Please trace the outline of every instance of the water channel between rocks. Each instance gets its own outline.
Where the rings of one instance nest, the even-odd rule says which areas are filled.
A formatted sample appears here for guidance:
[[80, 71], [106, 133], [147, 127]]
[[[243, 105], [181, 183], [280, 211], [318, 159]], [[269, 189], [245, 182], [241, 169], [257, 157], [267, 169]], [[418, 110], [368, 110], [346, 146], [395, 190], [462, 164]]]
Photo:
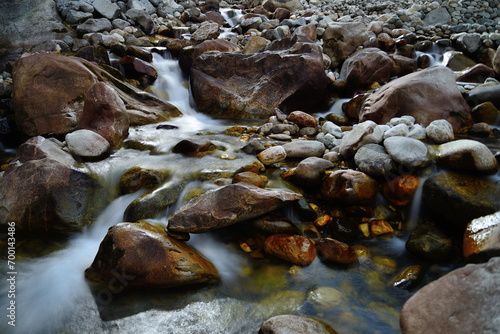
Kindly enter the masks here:
[[[115, 199], [99, 217], [91, 227], [62, 244], [54, 251], [46, 250], [36, 257], [36, 250], [28, 250], [27, 242], [18, 244], [19, 254], [17, 293], [17, 325], [12, 333], [162, 333], [196, 334], [209, 333], [256, 333], [264, 320], [278, 314], [298, 314], [312, 316], [328, 323], [340, 333], [399, 333], [399, 310], [413, 292], [393, 287], [390, 281], [408, 265], [424, 263], [408, 254], [405, 249], [406, 236], [418, 218], [420, 192], [416, 191], [415, 202], [408, 211], [405, 232], [390, 239], [368, 240], [361, 242], [371, 253], [371, 257], [361, 258], [358, 264], [345, 267], [326, 266], [318, 258], [308, 267], [297, 267], [269, 259], [252, 259], [241, 250], [238, 244], [237, 230], [193, 235], [189, 243], [215, 264], [222, 276], [219, 285], [159, 290], [139, 290], [125, 291], [119, 283], [101, 291], [93, 289], [84, 279], [84, 270], [89, 267], [108, 228], [122, 221], [126, 206], [143, 193], [130, 194]], [[213, 175], [228, 177], [239, 167], [253, 162], [255, 157], [238, 151], [244, 144], [239, 138], [222, 135], [222, 131], [232, 124], [228, 121], [215, 120], [195, 112], [189, 104], [189, 93], [176, 60], [164, 58], [155, 53], [154, 64], [160, 74], [155, 88], [167, 91], [169, 101], [183, 112], [184, 116], [164, 122], [179, 128], [170, 130], [156, 129], [158, 123], [131, 129], [129, 139], [152, 144], [153, 152], [121, 149], [103, 162], [88, 163], [88, 167], [103, 179], [108, 187], [115, 188], [121, 174], [132, 166], [167, 168], [179, 179], [186, 175], [196, 175], [198, 180], [187, 185], [185, 193], [196, 187], [207, 189], [213, 187]], [[200, 133], [221, 148], [220, 152], [200, 158], [189, 158], [170, 153], [172, 147], [182, 139], [190, 138]], [[422, 285], [452, 269], [453, 265], [444, 266], [430, 265]], [[279, 177], [273, 177], [270, 170], [268, 187], [280, 188], [284, 187]], [[152, 223], [167, 224], [167, 217], [183, 203], [179, 203]], [[298, 227], [305, 224], [291, 211], [288, 216]], [[2, 277], [2, 305], [7, 294], [5, 284], [6, 278]], [[0, 333], [7, 333], [11, 328], [0, 327]], [[126, 277], [122, 278], [121, 283], [126, 286]], [[42, 241], [39, 249], [45, 249]]]

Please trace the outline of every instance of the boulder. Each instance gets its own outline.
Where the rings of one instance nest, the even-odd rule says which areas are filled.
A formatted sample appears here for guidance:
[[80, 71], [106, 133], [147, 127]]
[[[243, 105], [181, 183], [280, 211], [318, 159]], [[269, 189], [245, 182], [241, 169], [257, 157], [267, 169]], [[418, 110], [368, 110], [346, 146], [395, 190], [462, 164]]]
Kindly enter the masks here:
[[103, 137], [97, 133], [93, 131], [87, 130], [78, 130], [73, 132], [66, 135], [65, 140], [67, 146], [70, 152], [74, 155], [80, 157], [84, 159], [98, 159], [104, 157], [108, 152], [110, 148], [109, 142]]
[[216, 117], [225, 118], [257, 118], [264, 119], [272, 115], [276, 107], [287, 113], [299, 109], [309, 112], [323, 107], [328, 80], [323, 69], [322, 52], [317, 44], [297, 42], [293, 44], [279, 40], [277, 44], [271, 43], [268, 47], [268, 51], [253, 54], [231, 53], [206, 53], [194, 60], [191, 68], [190, 87], [194, 101], [198, 110]]
[[[150, 34], [154, 31], [155, 25], [154, 27], [154, 22], [149, 13], [142, 9], [136, 8], [132, 8], [128, 10], [127, 10], [125, 14], [128, 17], [133, 20], [137, 22], [137, 23], [142, 29], [146, 34]], [[150, 4], [147, 0], [146, 3]]]
[[313, 318], [296, 315], [278, 315], [267, 320], [260, 326], [259, 334], [335, 334], [336, 332], [329, 326], [323, 322], [320, 321]]
[[129, 119], [124, 102], [120, 98], [116, 91], [109, 84], [102, 82], [98, 82], [91, 87], [85, 96], [84, 103], [83, 112], [79, 118], [76, 127], [79, 129], [85, 129], [94, 131], [106, 139], [113, 149], [120, 147], [124, 139], [128, 136], [129, 124]]
[[500, 210], [500, 190], [497, 185], [489, 180], [470, 175], [453, 172], [442, 172], [427, 179], [423, 186], [422, 198], [424, 209], [441, 223], [453, 231], [462, 234], [467, 224], [472, 220], [479, 217], [488, 215]]
[[193, 139], [186, 139], [182, 140], [173, 147], [172, 150], [173, 153], [179, 153], [186, 156], [193, 157], [200, 157], [205, 155], [210, 154], [217, 149], [217, 146], [207, 139], [201, 138], [197, 138]]
[[416, 168], [420, 168], [425, 166], [429, 163], [427, 146], [419, 140], [411, 138], [397, 136], [399, 137], [390, 137], [384, 140], [384, 146], [388, 153], [394, 161], [408, 168], [410, 172]]
[[217, 39], [213, 40], [208, 40], [204, 41], [197, 45], [193, 47], [187, 47], [182, 49], [179, 56], [179, 64], [181, 68], [184, 72], [189, 73], [193, 62], [196, 59], [201, 55], [205, 53], [213, 51], [222, 52], [241, 52], [241, 47], [238, 45], [223, 39]]
[[343, 64], [341, 70], [339, 80], [346, 80], [346, 88], [350, 91], [354, 91], [360, 89], [367, 88], [374, 83], [384, 84], [389, 81], [394, 67], [394, 62], [387, 54], [387, 53], [377, 48], [366, 48], [357, 52], [348, 58]]
[[284, 8], [290, 11], [291, 12], [304, 9], [304, 8], [299, 0], [267, 0], [263, 1], [262, 6], [267, 10], [273, 13], [276, 9], [280, 8]]
[[414, 116], [416, 123], [426, 126], [436, 119], [445, 119], [453, 126], [454, 132], [471, 123], [470, 108], [457, 87], [455, 81], [455, 76], [451, 70], [441, 66], [437, 66], [403, 76], [388, 83], [365, 99], [361, 106], [359, 117], [360, 121], [371, 120], [379, 124], [384, 124], [394, 117], [406, 115]]
[[332, 22], [327, 27], [323, 35], [323, 46], [325, 54], [331, 58], [332, 62], [331, 67], [335, 68], [357, 49], [360, 46], [372, 36], [374, 36], [373, 32], [369, 31], [366, 25], [362, 22]]
[[132, 79], [138, 80], [141, 85], [145, 87], [152, 85], [157, 78], [158, 74], [155, 68], [149, 63], [139, 58], [132, 56], [125, 56], [120, 59], [120, 64], [124, 71], [127, 78]]
[[447, 333], [463, 334], [476, 332], [485, 333], [497, 333], [500, 323], [500, 309], [497, 304], [500, 297], [500, 287], [497, 283], [500, 279], [500, 257], [496, 257], [484, 264], [471, 264], [453, 271], [425, 286], [414, 294], [403, 306], [400, 317], [401, 330], [402, 334]]
[[92, 4], [95, 10], [100, 14], [106, 18], [110, 20], [116, 19], [121, 13], [120, 7], [115, 3], [110, 0], [95, 0]]
[[470, 261], [483, 261], [496, 256], [500, 256], [500, 210], [494, 214], [477, 218], [471, 221], [467, 226], [464, 234], [463, 243], [463, 254], [466, 259]]
[[102, 186], [90, 173], [80, 166], [77, 168], [77, 163], [70, 154], [62, 150], [62, 143], [52, 139], [48, 139], [38, 136], [30, 139], [18, 148], [16, 158], [11, 163], [0, 180], [0, 221], [3, 225], [10, 221], [16, 222], [16, 231], [32, 233], [71, 233], [78, 232], [93, 222], [99, 212], [108, 202], [106, 193]]
[[199, 27], [191, 36], [191, 40], [192, 39], [197, 42], [201, 42], [207, 40], [216, 39], [220, 34], [219, 30], [219, 26], [217, 23], [205, 21]]
[[440, 166], [449, 169], [465, 172], [484, 174], [496, 174], [498, 170], [498, 164], [493, 154], [487, 146], [478, 141], [463, 139], [443, 144], [438, 147], [437, 154], [437, 161]]
[[176, 240], [165, 234], [163, 227], [150, 224], [145, 222], [137, 223], [122, 223], [112, 226], [101, 243], [97, 254], [92, 264], [85, 272], [85, 276], [88, 280], [100, 283], [105, 285], [117, 279], [116, 275], [119, 274], [124, 288], [141, 287], [166, 288], [198, 284], [216, 283], [218, 279], [218, 272], [215, 266], [193, 248], [181, 241]]
[[84, 22], [77, 26], [77, 32], [81, 35], [87, 34], [90, 33], [96, 33], [105, 31], [110, 32], [113, 28], [113, 27], [110, 21], [106, 18], [99, 18], [95, 19], [93, 18], [89, 18]]
[[302, 197], [300, 194], [277, 190], [263, 189], [256, 186], [244, 183], [238, 183], [211, 190], [193, 199], [183, 206], [169, 218], [169, 222], [168, 229], [174, 232], [181, 232], [196, 233], [228, 226], [257, 217], [297, 201]]
[[466, 99], [469, 104], [474, 107], [482, 103], [486, 102], [490, 102], [494, 104], [497, 109], [500, 109], [500, 84], [495, 84], [493, 85], [482, 85], [475, 88], [469, 91], [467, 95]]
[[309, 114], [302, 111], [297, 110], [292, 112], [287, 116], [287, 120], [296, 124], [302, 127], [316, 127], [318, 126], [318, 122], [316, 118], [312, 115]]
[[133, 193], [141, 189], [150, 189], [158, 187], [171, 173], [167, 170], [161, 170], [149, 169], [138, 167], [132, 167], [123, 173], [120, 178], [119, 183], [119, 187], [121, 195]]
[[321, 186], [321, 195], [327, 200], [335, 202], [341, 202], [348, 205], [371, 205], [375, 200], [378, 188], [378, 183], [374, 179], [362, 172], [348, 169], [349, 170], [338, 170], [331, 173]]
[[312, 263], [316, 257], [316, 248], [314, 242], [304, 236], [298, 235], [274, 234], [266, 238], [264, 245], [265, 253], [267, 254], [293, 264], [302, 266], [306, 266]]
[[480, 84], [484, 83], [486, 79], [491, 78], [495, 78], [495, 71], [490, 67], [486, 65], [482, 64], [478, 64], [464, 71], [457, 79], [458, 82], [467, 82], [480, 83]]

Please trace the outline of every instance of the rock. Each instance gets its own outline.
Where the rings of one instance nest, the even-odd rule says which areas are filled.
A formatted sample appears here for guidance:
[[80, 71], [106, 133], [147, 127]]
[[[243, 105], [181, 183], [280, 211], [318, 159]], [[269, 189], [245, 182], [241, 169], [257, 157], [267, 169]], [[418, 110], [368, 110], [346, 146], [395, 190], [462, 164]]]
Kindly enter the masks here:
[[475, 123], [470, 129], [469, 127], [468, 133], [473, 136], [482, 137], [489, 137], [489, 136], [492, 131], [491, 127], [487, 123], [483, 122], [478, 122], [480, 123]]
[[319, 141], [313, 140], [295, 140], [288, 143], [286, 143], [282, 146], [286, 153], [287, 158], [305, 158], [313, 156], [318, 157], [323, 156], [325, 149], [325, 145]]
[[386, 238], [392, 238], [394, 235], [394, 230], [390, 223], [385, 220], [381, 219], [372, 219], [369, 223], [369, 232], [370, 232], [369, 236], [373, 237]]
[[450, 23], [452, 19], [451, 15], [445, 7], [439, 7], [435, 9], [434, 9], [427, 13], [423, 20], [426, 25], [432, 26], [441, 25], [445, 25]]
[[276, 9], [280, 8], [284, 8], [290, 11], [291, 12], [304, 9], [304, 8], [300, 2], [301, 1], [295, 0], [265, 0], [262, 5], [267, 10], [273, 13]]
[[346, 88], [350, 91], [354, 91], [360, 89], [367, 88], [374, 83], [384, 84], [389, 81], [394, 67], [394, 63], [387, 53], [377, 48], [366, 48], [355, 53], [351, 56], [343, 63], [340, 74], [339, 79], [346, 81]]
[[154, 83], [158, 76], [156, 69], [150, 64], [142, 60], [142, 59], [131, 56], [125, 56], [120, 59], [120, 65], [122, 66], [126, 76], [131, 79], [135, 79], [139, 81], [144, 88]]
[[346, 296], [340, 290], [330, 287], [319, 287], [310, 291], [308, 295], [308, 300], [313, 306], [317, 311], [322, 312], [333, 310], [337, 308], [346, 302]]
[[463, 245], [463, 254], [466, 259], [470, 261], [484, 261], [496, 256], [500, 256], [500, 212], [493, 213], [494, 214], [474, 219], [467, 226], [464, 234]]
[[219, 29], [219, 25], [217, 23], [205, 21], [200, 26], [191, 36], [191, 40], [192, 39], [197, 42], [201, 42], [206, 40], [215, 39], [220, 35]]
[[500, 277], [500, 257], [490, 259], [488, 263], [477, 265], [471, 264], [453, 271], [425, 286], [414, 294], [403, 306], [400, 318], [402, 334], [439, 333], [470, 333], [480, 331], [484, 333], [493, 333], [497, 332], [500, 319], [500, 311], [497, 305], [500, 297], [500, 288], [498, 284]]
[[130, 222], [135, 222], [144, 219], [156, 218], [161, 215], [164, 215], [169, 207], [177, 203], [187, 183], [185, 180], [171, 180], [157, 188], [152, 190], [141, 196], [129, 204], [124, 213], [124, 220]]
[[500, 210], [500, 190], [497, 185], [490, 181], [469, 175], [452, 172], [443, 172], [427, 179], [424, 183], [422, 197], [424, 209], [446, 227], [462, 234], [466, 226], [473, 219], [495, 213]]
[[169, 222], [168, 229], [177, 232], [182, 232], [195, 233], [224, 227], [257, 217], [282, 207], [300, 199], [301, 195], [294, 193], [284, 191], [264, 189], [245, 183], [238, 183], [229, 185], [209, 191], [193, 199], [182, 207], [169, 218]]
[[112, 149], [121, 146], [123, 140], [128, 136], [129, 124], [129, 118], [123, 102], [113, 88], [109, 85], [102, 82], [98, 82], [91, 87], [85, 96], [83, 112], [78, 120], [77, 125], [77, 129], [86, 129], [94, 131], [106, 139], [110, 144]]
[[[470, 108], [458, 89], [455, 82], [455, 77], [452, 71], [442, 66], [430, 68], [403, 76], [390, 82], [366, 98], [362, 104], [359, 116], [360, 122], [371, 120], [379, 124], [386, 124], [391, 118], [406, 115], [414, 116], [416, 123], [426, 126], [434, 120], [443, 119], [449, 121], [455, 131], [470, 123]], [[448, 102], [445, 105], [441, 104], [443, 100]]]
[[343, 241], [349, 241], [357, 239], [363, 236], [360, 226], [368, 222], [368, 218], [348, 217], [338, 217], [333, 219], [330, 225], [331, 236], [335, 239]]
[[85, 277], [90, 280], [105, 284], [117, 279], [116, 274], [122, 275], [120, 278], [126, 281], [125, 288], [139, 287], [152, 287], [157, 288], [176, 287], [197, 284], [217, 283], [218, 279], [218, 273], [215, 266], [194, 249], [183, 242], [174, 239], [164, 234], [163, 227], [153, 225], [145, 222], [137, 223], [120, 223], [111, 227], [101, 243], [97, 254], [92, 264], [85, 272]]
[[450, 260], [453, 256], [453, 245], [451, 240], [442, 232], [434, 226], [429, 224], [420, 224], [410, 234], [406, 243], [406, 249], [411, 253], [421, 258], [433, 261], [445, 261]]
[[252, 184], [261, 188], [265, 187], [265, 177], [259, 175], [253, 172], [242, 172], [237, 174], [233, 177], [232, 181], [233, 185], [235, 183], [243, 182], [247, 183]]
[[358, 149], [354, 157], [355, 164], [361, 171], [369, 175], [376, 177], [387, 176], [391, 174], [396, 170], [396, 166], [391, 157], [386, 151], [384, 147], [380, 145], [376, 144], [367, 144]]
[[67, 15], [66, 18], [66, 22], [73, 25], [74, 24], [78, 24], [83, 22], [93, 17], [92, 13], [83, 12], [74, 10], [70, 10]]
[[87, 130], [78, 130], [71, 133], [67, 134], [65, 138], [66, 144], [71, 153], [76, 156], [86, 159], [96, 159], [104, 157], [108, 152], [110, 148], [109, 142], [103, 137], [97, 133], [93, 131]]
[[[190, 85], [191, 91], [198, 110], [216, 117], [227, 118], [268, 118], [276, 108], [289, 112], [299, 109], [309, 112], [319, 108], [325, 103], [325, 96], [328, 80], [323, 69], [322, 54], [318, 45], [298, 42], [290, 46], [288, 42], [279, 39], [279, 44], [271, 43], [268, 47], [269, 52], [261, 52], [254, 54], [230, 53], [207, 53], [195, 59], [191, 68]], [[290, 80], [289, 78], [295, 77], [300, 74], [301, 80]]]
[[384, 140], [384, 146], [388, 153], [394, 161], [408, 168], [410, 172], [416, 168], [420, 168], [425, 166], [429, 163], [427, 146], [420, 141], [412, 138], [404, 137], [390, 137]]
[[292, 112], [287, 116], [287, 120], [296, 124], [297, 124], [302, 127], [316, 127], [318, 126], [318, 122], [316, 118], [312, 115], [309, 114], [302, 111], [297, 110]]
[[101, 209], [108, 204], [107, 195], [100, 184], [90, 173], [81, 167], [77, 168], [77, 163], [70, 154], [62, 150], [62, 145], [59, 141], [38, 136], [30, 139], [20, 146], [17, 151], [16, 159], [12, 161], [0, 180], [0, 221], [3, 225], [11, 221], [16, 222], [16, 232], [56, 234], [60, 233], [67, 234], [81, 231], [85, 227], [92, 223]]
[[183, 48], [180, 53], [179, 60], [179, 64], [181, 68], [184, 72], [189, 73], [192, 65], [193, 61], [203, 54], [211, 51], [226, 52], [241, 52], [241, 47], [238, 45], [222, 39], [217, 39], [213, 40], [208, 40], [204, 41], [197, 45], [193, 47], [189, 47]]
[[423, 269], [421, 265], [413, 265], [406, 268], [392, 280], [392, 285], [395, 287], [401, 288], [409, 290], [415, 288], [423, 278]]
[[96, 19], [92, 18], [90, 18], [78, 26], [77, 27], [77, 32], [81, 35], [82, 35], [90, 33], [96, 33], [106, 31], [110, 32], [113, 28], [113, 27], [110, 21], [106, 18], [100, 18]]
[[116, 19], [120, 15], [121, 11], [117, 4], [113, 2], [110, 0], [95, 0], [92, 4], [96, 11], [104, 17], [110, 20]]
[[484, 83], [486, 79], [495, 77], [495, 71], [490, 67], [486, 65], [482, 64], [478, 64], [464, 71], [457, 79], [458, 82]]
[[287, 154], [283, 146], [273, 146], [264, 150], [258, 154], [257, 153], [257, 158], [265, 165], [270, 165], [274, 163], [280, 162], [286, 159], [287, 155]]
[[366, 121], [353, 126], [352, 130], [348, 132], [345, 132], [340, 145], [340, 149], [339, 153], [347, 158], [354, 156], [357, 150], [364, 145], [371, 143], [375, 143], [376, 144], [382, 142], [384, 132], [382, 128], [377, 126], [377, 124], [372, 121]]
[[141, 189], [152, 189], [158, 187], [170, 174], [170, 172], [166, 170], [161, 170], [147, 169], [140, 167], [132, 167], [123, 173], [120, 178], [119, 183], [120, 194], [130, 194], [135, 192]]
[[154, 23], [150, 15], [145, 11], [143, 9], [131, 8], [125, 12], [125, 15], [131, 19], [137, 22], [144, 32], [145, 34], [149, 34], [153, 33], [154, 29]]
[[312, 263], [316, 257], [316, 248], [313, 242], [306, 237], [299, 235], [274, 234], [270, 236], [265, 240], [264, 247], [266, 254], [267, 254], [293, 264], [302, 266], [306, 266]]
[[426, 136], [430, 139], [439, 144], [448, 142], [454, 139], [454, 135], [452, 125], [448, 121], [444, 120], [435, 120], [428, 125], [426, 129]]
[[99, 64], [103, 64], [110, 65], [109, 55], [108, 54], [106, 48], [100, 45], [95, 45], [91, 46], [88, 46], [81, 48], [75, 53], [75, 57], [79, 57], [87, 60], [91, 62], [95, 62]]
[[258, 52], [268, 45], [268, 44], [272, 42], [265, 38], [258, 36], [251, 36], [245, 45], [243, 49], [243, 53], [245, 54], [249, 54]]
[[328, 325], [313, 318], [296, 315], [278, 315], [267, 320], [260, 326], [259, 334], [330, 334], [335, 334], [336, 332]]
[[173, 153], [179, 153], [191, 157], [200, 157], [209, 154], [213, 153], [213, 151], [217, 149], [217, 146], [207, 139], [202, 138], [196, 139], [186, 139], [182, 140], [173, 147], [172, 150]]
[[498, 164], [493, 154], [486, 145], [480, 142], [466, 139], [462, 139], [443, 144], [438, 147], [437, 157], [437, 161], [439, 165], [447, 169], [451, 169], [464, 172], [486, 174], [495, 174], [498, 170]]
[[471, 54], [477, 52], [482, 45], [481, 36], [479, 33], [460, 33], [454, 36], [455, 46], [456, 49], [463, 52], [467, 54]]
[[467, 69], [476, 65], [476, 62], [459, 51], [448, 51], [443, 54], [444, 63], [443, 63], [446, 67], [454, 71], [463, 71]]
[[320, 238], [316, 243], [316, 248], [321, 260], [327, 263], [334, 264], [349, 264], [357, 262], [358, 258], [356, 253], [353, 248], [349, 245], [345, 243], [329, 238]]
[[499, 46], [496, 51], [493, 60], [493, 67], [494, 71], [498, 74], [500, 74], [500, 46]]
[[52, 0], [24, 0], [22, 1], [9, 1], [1, 3], [0, 18], [0, 34], [2, 37], [0, 40], [0, 49], [13, 49], [20, 48], [27, 50], [40, 43], [50, 40], [61, 40], [66, 35], [76, 35], [62, 23], [56, 7], [56, 3]]
[[297, 184], [302, 186], [309, 187], [313, 187], [318, 186], [321, 182], [324, 175], [325, 170], [334, 166], [332, 162], [318, 157], [308, 157], [300, 162], [295, 169], [292, 177], [292, 181]]
[[277, 234], [299, 234], [299, 230], [289, 219], [282, 217], [282, 215], [276, 212], [273, 212], [268, 215], [265, 215], [256, 219], [251, 222], [251, 226], [266, 235]]
[[332, 68], [336, 67], [350, 55], [360, 46], [374, 34], [369, 31], [364, 23], [360, 22], [332, 22], [327, 27], [323, 35], [324, 51], [332, 60]]
[[385, 131], [384, 134], [384, 139], [389, 138], [387, 137], [401, 136], [405, 137], [406, 136], [409, 134], [409, 129], [408, 125], [404, 124], [398, 124]]
[[419, 184], [419, 179], [412, 175], [401, 175], [385, 183], [381, 187], [381, 192], [388, 201], [392, 204], [398, 206], [405, 206], [410, 204], [417, 189]]
[[486, 102], [490, 102], [494, 104], [497, 109], [500, 109], [500, 84], [496, 84], [494, 85], [485, 85], [477, 87], [469, 91], [467, 94], [466, 100], [470, 105], [474, 107], [482, 103]]
[[373, 204], [377, 193], [378, 183], [369, 176], [362, 172], [347, 169], [349, 170], [339, 170], [332, 172], [323, 183], [321, 189], [321, 195], [327, 200], [335, 202], [341, 202], [350, 205], [369, 205]]

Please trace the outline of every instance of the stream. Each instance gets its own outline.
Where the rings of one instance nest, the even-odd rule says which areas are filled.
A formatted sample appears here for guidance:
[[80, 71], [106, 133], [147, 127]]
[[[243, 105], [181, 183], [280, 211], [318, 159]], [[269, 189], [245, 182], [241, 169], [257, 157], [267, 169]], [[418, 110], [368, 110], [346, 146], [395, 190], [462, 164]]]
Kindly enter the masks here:
[[[279, 314], [296, 314], [312, 316], [328, 323], [339, 333], [399, 333], [399, 310], [413, 292], [391, 286], [390, 281], [407, 266], [423, 262], [406, 253], [405, 244], [408, 233], [418, 220], [420, 204], [420, 187], [409, 210], [402, 233], [390, 239], [375, 239], [358, 242], [370, 250], [371, 256], [361, 258], [358, 264], [346, 267], [327, 266], [317, 259], [308, 267], [298, 267], [265, 258], [251, 258], [239, 248], [237, 230], [193, 235], [188, 243], [213, 262], [221, 274], [221, 281], [218, 285], [158, 290], [125, 290], [119, 287], [97, 290], [85, 281], [84, 272], [90, 265], [108, 228], [122, 221], [125, 208], [143, 192], [118, 197], [103, 211], [91, 227], [67, 240], [48, 245], [42, 240], [19, 240], [17, 244], [16, 327], [7, 326], [6, 321], [0, 322], [0, 333], [40, 334], [45, 333], [167, 333], [185, 334], [222, 333], [256, 333], [264, 320]], [[227, 120], [215, 120], [192, 109], [186, 81], [175, 59], [154, 52], [154, 65], [160, 74], [154, 88], [167, 93], [168, 101], [178, 107], [184, 115], [161, 124], [173, 125], [173, 130], [157, 129], [159, 124], [151, 124], [130, 129], [129, 140], [148, 143], [154, 148], [150, 152], [124, 148], [114, 152], [110, 158], [100, 162], [86, 163], [87, 167], [102, 179], [104, 184], [111, 189], [116, 189], [119, 178], [124, 171], [133, 166], [170, 169], [174, 178], [194, 180], [187, 185], [178, 203], [163, 214], [147, 221], [166, 225], [168, 216], [184, 203], [191, 190], [214, 188], [213, 176], [227, 177], [242, 165], [253, 163], [255, 157], [238, 151], [246, 143], [222, 133], [225, 128], [237, 124]], [[183, 139], [192, 137], [201, 134], [222, 149], [215, 153], [201, 158], [190, 158], [170, 153], [173, 146]], [[453, 269], [453, 265], [428, 265], [422, 285]], [[2, 260], [0, 299], [4, 307], [7, 303], [8, 287], [6, 283], [7, 262]], [[298, 226], [305, 225], [293, 212], [288, 212], [290, 220]], [[281, 187], [279, 178], [273, 178], [271, 169], [269, 187]], [[250, 126], [257, 123], [240, 121], [239, 125]], [[435, 172], [426, 170], [423, 178]]]

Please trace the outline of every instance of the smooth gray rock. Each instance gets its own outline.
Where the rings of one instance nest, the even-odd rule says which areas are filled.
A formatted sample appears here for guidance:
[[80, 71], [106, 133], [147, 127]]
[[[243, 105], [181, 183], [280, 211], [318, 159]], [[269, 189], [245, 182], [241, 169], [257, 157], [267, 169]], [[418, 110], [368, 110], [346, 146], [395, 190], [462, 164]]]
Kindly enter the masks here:
[[341, 144], [339, 153], [346, 157], [352, 157], [360, 147], [366, 144], [373, 143], [379, 143], [382, 141], [384, 132], [382, 128], [378, 126], [375, 122], [371, 121], [365, 121], [354, 126], [352, 130], [348, 132], [344, 132]]
[[354, 157], [355, 162], [357, 167], [363, 172], [369, 175], [374, 176], [382, 176], [386, 175], [395, 171], [396, 166], [391, 157], [386, 151], [384, 147], [380, 145], [376, 144], [368, 144], [361, 147], [356, 153]]
[[305, 186], [315, 186], [320, 184], [322, 179], [323, 174], [325, 170], [334, 166], [332, 162], [328, 160], [322, 158], [314, 157], [310, 157], [303, 160], [299, 163], [294, 171], [293, 178], [293, 182]]
[[113, 2], [110, 0], [94, 0], [93, 5], [96, 11], [103, 16], [111, 20], [116, 19], [120, 15], [121, 11], [117, 4]]
[[411, 169], [423, 167], [428, 164], [429, 160], [427, 156], [428, 150], [425, 144], [416, 139], [405, 137], [390, 137], [384, 140], [384, 146], [394, 161]]
[[109, 151], [110, 147], [110, 143], [103, 137], [99, 134], [95, 132], [90, 130], [83, 129], [72, 132], [66, 135], [65, 139], [67, 146], [71, 153], [77, 156], [84, 158], [98, 158], [103, 156]]
[[270, 165], [284, 160], [287, 156], [285, 149], [281, 146], [273, 146], [264, 150], [257, 155], [257, 158], [265, 165]]
[[114, 28], [113, 27], [110, 21], [106, 18], [101, 18], [97, 19], [91, 18], [76, 27], [79, 34], [95, 33], [97, 32], [110, 31]]
[[313, 156], [320, 157], [324, 154], [325, 149], [325, 145], [319, 141], [315, 140], [294, 140], [294, 141], [284, 144], [283, 147], [286, 153], [288, 158], [305, 158]]
[[459, 171], [486, 174], [495, 174], [498, 170], [498, 164], [493, 153], [489, 150], [487, 146], [480, 142], [472, 140], [464, 139], [450, 142], [440, 145], [438, 148], [437, 158], [438, 164], [445, 168]]
[[439, 7], [430, 11], [425, 17], [423, 21], [427, 25], [433, 26], [447, 24], [451, 22], [451, 16], [447, 9], [443, 7]]
[[454, 139], [454, 134], [452, 126], [448, 121], [444, 120], [435, 120], [430, 123], [426, 128], [426, 134], [428, 138], [439, 144], [448, 142]]

